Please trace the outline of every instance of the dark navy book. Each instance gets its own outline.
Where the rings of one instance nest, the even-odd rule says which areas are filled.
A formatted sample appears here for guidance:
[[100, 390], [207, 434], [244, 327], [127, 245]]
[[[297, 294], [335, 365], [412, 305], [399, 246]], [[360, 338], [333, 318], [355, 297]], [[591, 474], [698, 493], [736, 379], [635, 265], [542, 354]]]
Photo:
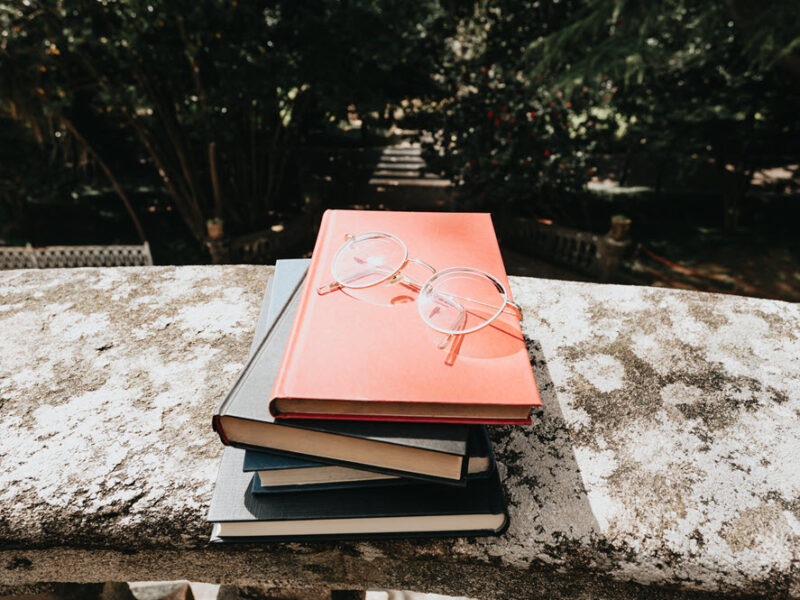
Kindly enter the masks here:
[[252, 475], [244, 470], [244, 450], [228, 447], [224, 452], [207, 520], [213, 523], [212, 542], [284, 541], [326, 539], [372, 539], [402, 537], [477, 536], [501, 534], [507, 527], [508, 519], [502, 488], [496, 468], [488, 477], [469, 480], [464, 488], [432, 483], [416, 482], [408, 485], [349, 489], [338, 489], [281, 494], [252, 494]]

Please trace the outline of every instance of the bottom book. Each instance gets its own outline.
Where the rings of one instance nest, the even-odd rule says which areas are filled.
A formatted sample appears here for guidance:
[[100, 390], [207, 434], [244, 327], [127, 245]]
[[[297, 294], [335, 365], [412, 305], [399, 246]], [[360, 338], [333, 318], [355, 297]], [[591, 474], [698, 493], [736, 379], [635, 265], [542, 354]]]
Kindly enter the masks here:
[[502, 489], [496, 469], [486, 478], [470, 480], [464, 488], [428, 483], [368, 488], [344, 489], [278, 494], [252, 494], [253, 474], [243, 471], [245, 451], [228, 447], [224, 452], [207, 520], [213, 523], [211, 542], [232, 542], [331, 539], [353, 539], [403, 537], [499, 535], [508, 527], [508, 519]]

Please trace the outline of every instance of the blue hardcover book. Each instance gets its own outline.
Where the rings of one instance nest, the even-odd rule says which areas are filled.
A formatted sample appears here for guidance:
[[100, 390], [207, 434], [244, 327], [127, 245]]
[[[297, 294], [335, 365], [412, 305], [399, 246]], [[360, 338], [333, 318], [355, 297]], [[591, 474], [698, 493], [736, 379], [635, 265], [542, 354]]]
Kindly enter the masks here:
[[[411, 483], [409, 479], [388, 474], [371, 472], [343, 466], [325, 464], [307, 460], [251, 450], [246, 450], [244, 460], [243, 471], [253, 473], [252, 493], [270, 493], [382, 486]], [[471, 426], [468, 443], [468, 471], [467, 478], [471, 479], [488, 477], [495, 466], [486, 426]]]

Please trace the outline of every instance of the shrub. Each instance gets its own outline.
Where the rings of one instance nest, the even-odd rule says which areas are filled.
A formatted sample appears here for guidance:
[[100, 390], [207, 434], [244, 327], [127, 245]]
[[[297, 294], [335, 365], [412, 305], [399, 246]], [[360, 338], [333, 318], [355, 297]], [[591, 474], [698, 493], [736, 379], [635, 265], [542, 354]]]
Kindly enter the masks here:
[[549, 75], [531, 76], [533, 58], [527, 52], [528, 47], [556, 25], [567, 21], [577, 2], [546, 3], [501, 0], [476, 4], [475, 11], [461, 16], [457, 32], [448, 42], [448, 53], [442, 65], [440, 81], [448, 92], [449, 99], [437, 106], [431, 122], [439, 128], [428, 148], [431, 162], [461, 185], [460, 196], [464, 204], [530, 212], [542, 209], [565, 195], [580, 191], [593, 173], [592, 152], [599, 134], [606, 126], [607, 118], [598, 110], [599, 96], [596, 88], [583, 87], [575, 91], [556, 84]]
[[571, 0], [553, 1], [485, 0], [453, 10], [459, 24], [441, 68], [440, 81], [451, 99], [437, 107], [433, 122], [442, 129], [429, 148], [439, 167], [462, 186], [461, 198], [466, 203], [542, 211], [583, 188], [593, 171], [592, 156], [601, 151], [647, 153], [678, 168], [710, 160], [719, 169], [726, 227], [735, 228], [742, 198], [761, 155], [795, 144], [800, 115], [797, 90], [800, 79], [800, 39], [795, 26], [797, 7], [795, 0], [781, 0], [766, 6], [738, 0], [723, 3], [686, 0], [647, 3], [630, 0]]
[[796, 29], [797, 3], [793, 0], [780, 0], [767, 4], [736, 0], [709, 3], [702, 0], [671, 0], [659, 2], [587, 0], [576, 4], [568, 21], [553, 24], [548, 33], [529, 45], [525, 55], [532, 63], [531, 76], [551, 76], [557, 85], [572, 89], [588, 86], [608, 95], [605, 100], [622, 126], [617, 133], [628, 153], [648, 153], [654, 160], [669, 161], [669, 168], [684, 170], [708, 161], [717, 168], [723, 205], [723, 225], [728, 229], [736, 229], [741, 206], [754, 170], [766, 153], [779, 154], [795, 142], [800, 124], [797, 92], [800, 81], [800, 37]]

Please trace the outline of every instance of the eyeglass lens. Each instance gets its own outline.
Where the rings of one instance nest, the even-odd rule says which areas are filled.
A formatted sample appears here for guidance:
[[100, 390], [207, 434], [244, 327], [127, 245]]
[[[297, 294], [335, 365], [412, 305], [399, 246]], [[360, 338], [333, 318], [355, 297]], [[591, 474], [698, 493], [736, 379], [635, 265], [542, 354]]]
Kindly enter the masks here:
[[360, 288], [374, 285], [390, 277], [401, 268], [407, 257], [407, 250], [399, 241], [392, 237], [378, 234], [366, 234], [352, 239], [341, 248], [335, 257], [332, 267], [332, 273], [335, 280], [340, 284], [346, 287]]
[[420, 316], [433, 328], [444, 333], [468, 333], [483, 327], [496, 318], [505, 307], [505, 296], [492, 280], [482, 273], [465, 269], [448, 269], [432, 277], [423, 288], [417, 300]]

